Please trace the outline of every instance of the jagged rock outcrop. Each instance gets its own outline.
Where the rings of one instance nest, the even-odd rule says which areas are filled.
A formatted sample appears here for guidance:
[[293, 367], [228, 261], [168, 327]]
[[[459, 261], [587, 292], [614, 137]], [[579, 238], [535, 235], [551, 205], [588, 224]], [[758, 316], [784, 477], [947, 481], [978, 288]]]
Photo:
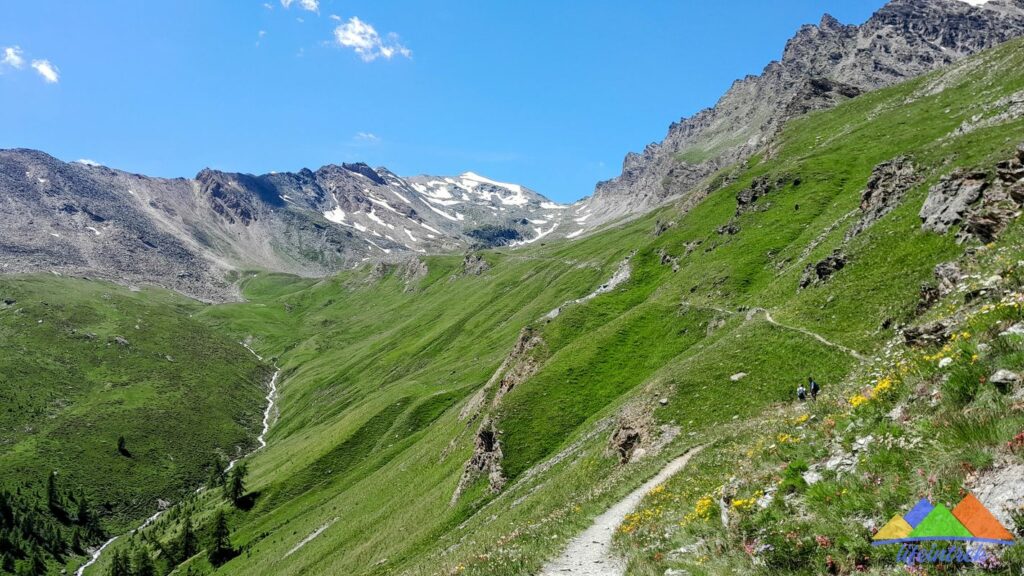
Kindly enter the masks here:
[[475, 437], [473, 454], [467, 462], [462, 476], [450, 501], [451, 505], [455, 504], [463, 492], [468, 488], [482, 475], [487, 475], [489, 490], [493, 493], [499, 493], [506, 483], [501, 464], [503, 456], [499, 433], [491, 419], [487, 417], [483, 421]]
[[490, 269], [490, 265], [481, 255], [474, 253], [469, 253], [464, 257], [463, 264], [463, 274], [478, 276]]
[[812, 110], [827, 108], [858, 94], [903, 81], [1024, 34], [1024, 0], [992, 0], [978, 7], [958, 0], [892, 0], [859, 26], [845, 25], [826, 14], [818, 25], [804, 25], [787, 44], [781, 61], [770, 63], [760, 75], [737, 80], [715, 106], [672, 124], [664, 141], [648, 145], [642, 153], [628, 153], [619, 177], [599, 183], [587, 204], [593, 211], [592, 223], [643, 211], [674, 196], [687, 194], [702, 180], [726, 166], [742, 160], [766, 146], [789, 119]]
[[735, 215], [739, 216], [753, 210], [756, 202], [761, 198], [783, 187], [790, 179], [789, 177], [784, 175], [780, 176], [763, 175], [754, 179], [749, 187], [740, 190], [737, 194], [737, 207]]
[[970, 205], [980, 200], [983, 191], [988, 185], [987, 174], [983, 172], [957, 170], [952, 173], [942, 177], [938, 183], [930, 188], [928, 195], [919, 213], [923, 229], [943, 234], [951, 227], [961, 223]]
[[935, 266], [934, 273], [937, 283], [937, 289], [940, 297], [945, 296], [953, 292], [960, 283], [963, 277], [963, 273], [959, 264], [955, 261], [942, 263]]
[[544, 340], [528, 325], [522, 329], [516, 342], [508, 357], [505, 371], [500, 380], [492, 403], [495, 407], [499, 405], [504, 396], [517, 386], [535, 374], [539, 368], [539, 362], [533, 354], [534, 350], [544, 345]]
[[919, 213], [923, 229], [945, 234], [952, 226], [961, 225], [957, 240], [973, 238], [985, 243], [994, 241], [1011, 220], [1019, 215], [1024, 199], [1024, 145], [1018, 147], [1012, 159], [1001, 162], [996, 166], [996, 178], [992, 179], [987, 172], [978, 170], [972, 171], [957, 170], [941, 178], [939, 182], [931, 188]]
[[947, 341], [949, 337], [949, 326], [942, 322], [936, 322], [921, 326], [914, 326], [906, 328], [903, 332], [905, 342], [908, 346], [919, 347], [941, 344]]
[[811, 263], [806, 266], [798, 286], [802, 289], [827, 281], [832, 275], [846, 266], [847, 260], [845, 256], [839, 251], [835, 251], [831, 255], [816, 263]]
[[861, 195], [860, 209], [861, 219], [847, 232], [846, 239], [848, 240], [862, 232], [899, 205], [906, 193], [919, 182], [920, 178], [911, 159], [905, 156], [900, 156], [889, 161], [881, 163], [874, 168], [865, 188]]

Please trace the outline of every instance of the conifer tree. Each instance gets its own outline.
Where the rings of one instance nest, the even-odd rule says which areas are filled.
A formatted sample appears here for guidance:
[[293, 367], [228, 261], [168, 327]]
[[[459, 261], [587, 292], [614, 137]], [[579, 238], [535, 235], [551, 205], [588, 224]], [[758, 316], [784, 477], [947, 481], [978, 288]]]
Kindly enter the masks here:
[[209, 550], [209, 561], [215, 566], [219, 566], [231, 558], [234, 552], [230, 540], [230, 533], [225, 514], [222, 510], [218, 510], [213, 523], [213, 528]]

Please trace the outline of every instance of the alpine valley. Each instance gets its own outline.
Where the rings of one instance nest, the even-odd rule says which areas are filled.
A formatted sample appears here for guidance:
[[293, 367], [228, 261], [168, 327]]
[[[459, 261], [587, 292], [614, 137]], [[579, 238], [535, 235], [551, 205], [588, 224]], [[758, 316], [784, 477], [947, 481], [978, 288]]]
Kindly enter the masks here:
[[[146, 575], [157, 574], [481, 576], [920, 573], [1021, 574], [1024, 546], [993, 546], [984, 562], [908, 568], [872, 536], [922, 498], [951, 509], [970, 492], [1014, 538], [1024, 537], [1024, 108], [1024, 0], [892, 0], [859, 26], [827, 16], [799, 30], [761, 74], [736, 81], [715, 106], [672, 124], [664, 140], [625, 157], [622, 173], [574, 204], [559, 204], [528, 188], [476, 174], [404, 176], [359, 162], [259, 175], [203, 170], [193, 178], [155, 178], [24, 149], [0, 150], [0, 574]], [[794, 399], [811, 366], [823, 389], [814, 402]]]

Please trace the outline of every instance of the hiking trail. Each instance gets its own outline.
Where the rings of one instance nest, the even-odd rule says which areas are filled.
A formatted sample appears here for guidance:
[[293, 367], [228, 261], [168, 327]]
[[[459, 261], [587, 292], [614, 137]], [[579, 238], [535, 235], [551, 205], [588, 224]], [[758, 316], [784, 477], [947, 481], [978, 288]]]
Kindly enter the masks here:
[[692, 457], [702, 450], [704, 446], [699, 446], [690, 449], [685, 453], [667, 464], [660, 472], [596, 518], [591, 526], [571, 541], [557, 558], [547, 563], [540, 572], [540, 576], [624, 576], [626, 567], [625, 562], [612, 554], [612, 542], [615, 532], [627, 515], [635, 510], [647, 493], [683, 469]]

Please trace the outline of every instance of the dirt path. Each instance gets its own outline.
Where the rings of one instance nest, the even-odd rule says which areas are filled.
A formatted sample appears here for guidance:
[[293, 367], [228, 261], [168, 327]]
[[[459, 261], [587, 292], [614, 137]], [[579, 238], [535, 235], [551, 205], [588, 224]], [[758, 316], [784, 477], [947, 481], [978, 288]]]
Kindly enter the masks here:
[[626, 568], [625, 561], [612, 555], [612, 540], [615, 532], [627, 514], [635, 510], [646, 494], [658, 485], [663, 483], [686, 466], [691, 457], [700, 452], [703, 446], [694, 448], [667, 464], [659, 473], [595, 519], [594, 523], [586, 530], [571, 541], [559, 557], [545, 565], [539, 576], [623, 576]]
[[803, 328], [790, 326], [776, 322], [767, 309], [756, 309], [752, 311], [760, 311], [764, 312], [765, 317], [768, 322], [774, 325], [787, 330], [798, 332], [815, 339], [823, 344], [840, 350], [852, 356], [861, 362], [865, 362], [869, 359], [856, 351], [852, 349], [833, 342], [818, 334], [809, 330]]
[[[262, 423], [262, 430], [257, 439], [259, 446], [252, 451], [229, 462], [224, 471], [230, 471], [238, 461], [267, 446], [265, 438], [272, 422], [272, 414], [276, 406], [277, 384], [281, 370], [277, 368], [270, 381], [268, 393], [266, 397], [267, 402]], [[129, 536], [148, 527], [161, 517], [168, 508], [157, 512], [145, 520], [142, 524], [122, 535], [113, 536], [92, 553], [88, 561], [79, 567], [75, 572], [75, 576], [83, 576], [85, 571], [96, 563], [100, 558], [102, 554], [110, 545], [123, 536]], [[263, 358], [245, 343], [241, 344], [262, 362]], [[195, 493], [202, 493], [206, 487], [202, 485]]]

